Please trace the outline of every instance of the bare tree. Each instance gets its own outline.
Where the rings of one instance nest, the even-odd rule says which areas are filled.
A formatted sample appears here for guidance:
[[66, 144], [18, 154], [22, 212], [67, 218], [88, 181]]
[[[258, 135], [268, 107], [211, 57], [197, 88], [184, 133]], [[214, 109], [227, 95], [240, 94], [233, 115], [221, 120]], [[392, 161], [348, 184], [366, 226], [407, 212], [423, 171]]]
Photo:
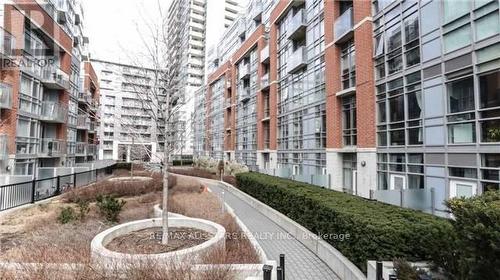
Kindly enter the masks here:
[[[173, 86], [173, 80], [176, 75], [168, 66], [170, 57], [168, 40], [167, 19], [160, 1], [157, 1], [156, 16], [142, 15], [143, 22], [137, 24], [142, 46], [142, 52], [134, 53], [124, 50], [136, 68], [131, 69], [132, 73], [127, 73], [126, 85], [131, 92], [135, 93], [138, 101], [137, 108], [143, 112], [154, 126], [154, 130], [149, 132], [163, 150], [161, 158], [163, 175], [163, 185], [162, 244], [168, 244], [168, 201], [169, 163], [172, 155], [182, 149], [187, 138], [186, 129], [179, 120], [184, 104], [188, 101], [183, 92]], [[121, 118], [118, 122], [126, 132], [137, 143], [146, 143], [147, 133], [143, 133], [138, 127], [143, 121], [147, 121], [144, 115], [132, 115], [128, 118]], [[159, 157], [159, 154], [152, 150], [144, 149], [150, 158]]]

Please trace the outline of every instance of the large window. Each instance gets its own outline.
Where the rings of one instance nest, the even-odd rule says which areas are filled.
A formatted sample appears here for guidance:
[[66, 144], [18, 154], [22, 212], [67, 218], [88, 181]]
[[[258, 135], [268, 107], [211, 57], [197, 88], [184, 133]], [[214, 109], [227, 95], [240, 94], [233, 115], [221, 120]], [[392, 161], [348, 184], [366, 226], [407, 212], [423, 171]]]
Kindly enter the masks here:
[[465, 0], [467, 1], [448, 0], [444, 0], [444, 22], [447, 23], [466, 14], [470, 11], [472, 2], [472, 1]]
[[355, 95], [350, 95], [342, 98], [343, 122], [343, 133], [344, 145], [346, 146], [357, 145], [356, 137], [357, 133], [356, 132], [356, 99]]
[[[472, 40], [471, 39], [471, 28], [470, 24], [467, 24], [450, 32], [444, 35], [444, 45], [445, 53], [447, 53], [461, 48], [470, 45]], [[456, 1], [459, 2], [468, 2], [466, 1]]]
[[342, 84], [342, 88], [345, 89], [355, 86], [355, 50], [354, 45], [352, 40], [348, 41], [341, 49], [341, 68], [342, 72], [341, 76]]
[[496, 10], [496, 11], [485, 16], [475, 21], [475, 36], [476, 41], [478, 41], [495, 35], [499, 33], [500, 26], [499, 23], [499, 17], [498, 10]]
[[480, 103], [481, 110], [480, 115], [481, 139], [482, 142], [500, 142], [500, 93], [500, 71], [496, 71], [479, 77]]
[[474, 96], [473, 79], [474, 78], [470, 77], [465, 79], [459, 80], [448, 84], [448, 112], [451, 113], [464, 112], [474, 110]]

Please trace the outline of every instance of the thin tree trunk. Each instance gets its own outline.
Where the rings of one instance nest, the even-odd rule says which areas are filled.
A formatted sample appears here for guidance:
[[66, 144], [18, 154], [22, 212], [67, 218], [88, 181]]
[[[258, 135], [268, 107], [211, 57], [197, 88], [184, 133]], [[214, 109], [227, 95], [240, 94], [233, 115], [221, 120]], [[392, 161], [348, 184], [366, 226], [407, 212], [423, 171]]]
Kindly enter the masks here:
[[163, 170], [163, 200], [162, 223], [162, 244], [168, 244], [168, 234], [169, 230], [168, 225], [168, 172], [169, 150], [169, 140], [168, 135], [169, 127], [170, 105], [170, 94], [171, 93], [167, 92], [166, 101], [165, 123], [164, 142], [164, 147]]

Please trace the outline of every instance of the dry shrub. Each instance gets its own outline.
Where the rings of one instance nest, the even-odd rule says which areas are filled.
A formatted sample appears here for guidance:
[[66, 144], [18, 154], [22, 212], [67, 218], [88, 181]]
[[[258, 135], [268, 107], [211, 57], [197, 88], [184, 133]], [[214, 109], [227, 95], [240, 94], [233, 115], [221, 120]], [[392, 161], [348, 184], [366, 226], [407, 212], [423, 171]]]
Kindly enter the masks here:
[[196, 168], [173, 168], [169, 169], [169, 173], [170, 172], [181, 175], [191, 176], [204, 178], [213, 179], [218, 179], [218, 176], [206, 170], [198, 168], [194, 167]]
[[236, 177], [232, 175], [224, 175], [223, 177], [223, 181], [234, 186], [236, 186], [237, 180], [236, 182]]

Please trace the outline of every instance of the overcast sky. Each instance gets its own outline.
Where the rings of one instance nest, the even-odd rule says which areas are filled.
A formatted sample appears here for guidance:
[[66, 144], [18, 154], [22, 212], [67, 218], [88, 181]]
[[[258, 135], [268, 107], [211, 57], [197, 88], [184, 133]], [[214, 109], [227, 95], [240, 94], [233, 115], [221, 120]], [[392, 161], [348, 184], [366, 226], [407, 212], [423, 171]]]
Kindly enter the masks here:
[[[157, 8], [157, 0], [83, 0], [85, 31], [90, 40], [90, 49], [92, 57], [111, 61], [127, 63], [131, 56], [124, 53], [124, 49], [135, 51], [140, 51], [142, 44], [138, 29], [144, 31], [144, 18], [158, 17]], [[158, 0], [166, 13], [170, 0]]]

